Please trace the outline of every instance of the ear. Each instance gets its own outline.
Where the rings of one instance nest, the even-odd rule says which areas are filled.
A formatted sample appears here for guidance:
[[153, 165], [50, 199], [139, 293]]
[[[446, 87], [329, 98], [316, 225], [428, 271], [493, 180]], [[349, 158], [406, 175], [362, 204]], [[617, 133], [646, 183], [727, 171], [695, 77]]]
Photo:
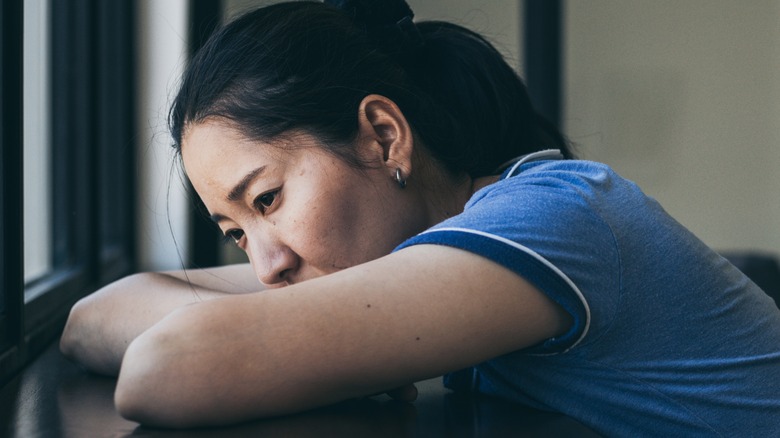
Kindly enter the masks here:
[[404, 178], [408, 179], [412, 171], [412, 157], [414, 150], [414, 138], [411, 128], [403, 114], [393, 101], [381, 95], [372, 94], [365, 97], [361, 102], [358, 114], [360, 150], [371, 155], [367, 157], [372, 161], [379, 158], [387, 170], [390, 177], [395, 178], [398, 168]]

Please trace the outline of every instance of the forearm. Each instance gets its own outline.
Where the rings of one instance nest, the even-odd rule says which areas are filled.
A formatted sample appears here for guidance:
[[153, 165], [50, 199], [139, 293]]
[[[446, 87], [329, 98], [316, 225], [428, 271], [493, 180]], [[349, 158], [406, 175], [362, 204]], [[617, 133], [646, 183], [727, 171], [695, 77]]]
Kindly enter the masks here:
[[376, 392], [456, 370], [534, 345], [567, 332], [573, 323], [569, 314], [526, 280], [507, 268], [470, 252], [439, 245], [417, 245], [364, 264], [260, 294], [253, 294], [189, 306], [174, 312], [133, 341], [125, 356], [115, 394], [116, 407], [123, 416], [146, 424], [169, 427], [195, 427], [223, 424], [296, 412]]
[[220, 292], [195, 285], [169, 274], [150, 273], [132, 275], [109, 285], [78, 302], [72, 309], [60, 342], [60, 348], [65, 355], [78, 362], [94, 372], [110, 375], [116, 375], [127, 347], [132, 340], [173, 311], [189, 304], [226, 295], [226, 292]]

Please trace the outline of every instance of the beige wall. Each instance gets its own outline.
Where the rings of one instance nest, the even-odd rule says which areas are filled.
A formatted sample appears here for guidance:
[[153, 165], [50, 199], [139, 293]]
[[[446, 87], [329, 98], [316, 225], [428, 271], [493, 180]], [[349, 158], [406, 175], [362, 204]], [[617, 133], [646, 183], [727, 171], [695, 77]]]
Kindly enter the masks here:
[[[515, 67], [519, 65], [520, 36], [519, 34], [520, 0], [494, 0], [486, 1], [464, 0], [406, 0], [415, 13], [415, 20], [430, 20], [434, 19], [450, 21], [470, 28], [481, 33], [490, 39]], [[279, 0], [224, 0], [227, 18], [262, 5], [277, 3]]]
[[415, 13], [415, 20], [441, 20], [450, 21], [464, 26], [479, 33], [488, 38], [513, 66], [519, 69], [521, 65], [521, 33], [519, 24], [522, 18], [521, 0], [494, 0], [486, 1], [464, 0], [408, 0], [409, 5]]
[[780, 253], [780, 74], [780, 3], [774, 0], [736, 2], [729, 0], [646, 1], [634, 0], [567, 1], [565, 16], [565, 124], [568, 135], [579, 145], [582, 157], [606, 162], [642, 186], [685, 225], [716, 249], [762, 249]]

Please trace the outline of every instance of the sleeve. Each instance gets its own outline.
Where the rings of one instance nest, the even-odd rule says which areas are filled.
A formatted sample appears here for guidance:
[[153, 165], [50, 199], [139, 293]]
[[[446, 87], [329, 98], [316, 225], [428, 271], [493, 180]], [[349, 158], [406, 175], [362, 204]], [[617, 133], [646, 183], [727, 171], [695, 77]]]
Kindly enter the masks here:
[[397, 250], [413, 245], [424, 244], [445, 245], [465, 250], [487, 258], [517, 273], [557, 303], [573, 317], [574, 323], [567, 333], [525, 350], [529, 354], [545, 355], [567, 352], [593, 335], [594, 320], [598, 329], [605, 330], [613, 318], [619, 297], [619, 260], [614, 237], [610, 229], [598, 215], [598, 190], [589, 178], [567, 172], [534, 172], [530, 175], [521, 175], [503, 180], [480, 191], [469, 201], [464, 212], [404, 242]]

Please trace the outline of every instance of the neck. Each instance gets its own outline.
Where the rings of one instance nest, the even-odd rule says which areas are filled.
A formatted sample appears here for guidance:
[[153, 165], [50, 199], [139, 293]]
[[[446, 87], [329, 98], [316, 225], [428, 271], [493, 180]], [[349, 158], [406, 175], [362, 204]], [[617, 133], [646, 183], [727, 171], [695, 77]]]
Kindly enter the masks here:
[[500, 177], [499, 175], [493, 175], [477, 178], [472, 181], [471, 188], [469, 197], [470, 197], [479, 190], [485, 187], [498, 181]]
[[488, 176], [475, 179], [468, 177], [455, 179], [451, 178], [443, 178], [438, 181], [426, 197], [428, 200], [428, 209], [429, 225], [434, 225], [460, 213], [464, 210], [465, 205], [475, 192], [495, 182], [498, 180], [498, 176]]

